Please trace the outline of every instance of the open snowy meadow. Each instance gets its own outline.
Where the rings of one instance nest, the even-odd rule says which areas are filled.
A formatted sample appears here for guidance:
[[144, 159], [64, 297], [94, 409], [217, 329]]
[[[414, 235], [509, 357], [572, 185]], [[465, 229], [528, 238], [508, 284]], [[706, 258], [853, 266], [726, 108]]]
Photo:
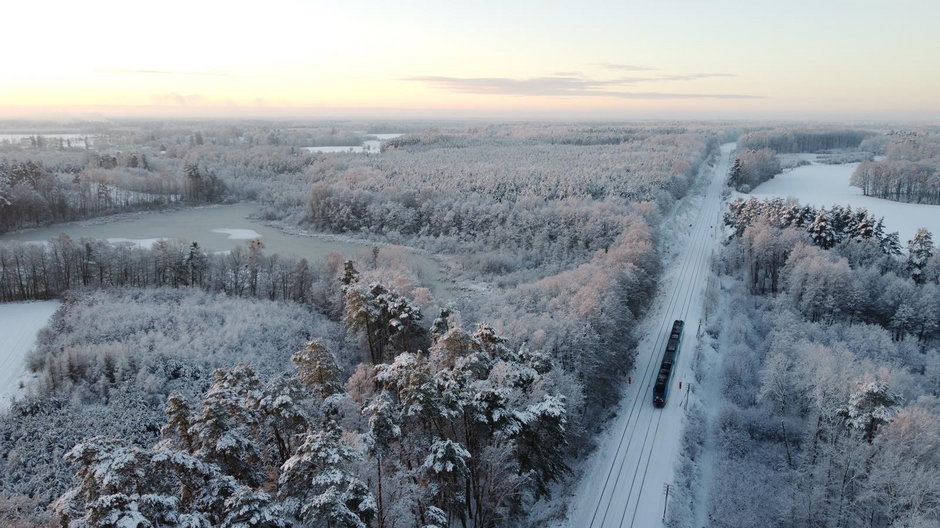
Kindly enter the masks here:
[[34, 301], [18, 303], [0, 304], [0, 374], [0, 408], [5, 408], [13, 397], [17, 395], [20, 381], [25, 373], [25, 356], [34, 346], [38, 331], [45, 326], [59, 305], [60, 301]]
[[810, 158], [811, 164], [788, 170], [761, 184], [745, 197], [751, 196], [760, 199], [779, 197], [783, 198], [794, 197], [801, 203], [816, 206], [849, 205], [854, 209], [865, 208], [877, 218], [883, 217], [888, 232], [897, 231], [902, 244], [906, 244], [921, 226], [933, 233], [940, 233], [940, 205], [903, 203], [863, 195], [862, 190], [849, 184], [851, 175], [859, 163], [837, 164], [825, 164], [817, 162], [814, 155]]

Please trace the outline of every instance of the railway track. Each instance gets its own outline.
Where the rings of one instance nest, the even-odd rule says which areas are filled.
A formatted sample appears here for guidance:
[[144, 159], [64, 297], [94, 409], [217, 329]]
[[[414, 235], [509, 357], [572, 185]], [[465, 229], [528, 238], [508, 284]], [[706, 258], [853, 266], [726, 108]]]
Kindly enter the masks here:
[[[597, 528], [626, 527], [648, 528], [661, 525], [664, 508], [663, 486], [671, 481], [681, 434], [682, 411], [679, 407], [692, 376], [691, 362], [698, 339], [697, 334], [710, 258], [716, 245], [724, 177], [727, 173], [731, 145], [723, 145], [718, 162], [712, 171], [705, 195], [693, 217], [690, 236], [665, 274], [657, 304], [648, 314], [644, 323], [646, 337], [641, 340], [633, 374], [634, 383], [629, 386], [621, 403], [619, 416], [595, 456], [596, 459], [580, 488], [569, 526]], [[652, 391], [673, 320], [686, 320], [686, 329], [666, 407], [658, 410], [652, 403]], [[681, 392], [677, 385], [684, 381]]]

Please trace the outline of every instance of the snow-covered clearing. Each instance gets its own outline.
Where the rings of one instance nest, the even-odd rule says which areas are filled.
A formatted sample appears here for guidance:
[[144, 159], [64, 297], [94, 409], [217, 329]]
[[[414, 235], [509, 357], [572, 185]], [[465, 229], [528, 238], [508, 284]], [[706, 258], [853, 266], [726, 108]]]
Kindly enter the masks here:
[[[734, 144], [722, 145], [719, 161], [710, 174], [704, 196], [689, 196], [673, 222], [675, 227], [689, 225], [683, 237], [675, 241], [666, 253], [666, 268], [656, 302], [641, 324], [636, 365], [619, 406], [618, 415], [599, 437], [599, 447], [587, 464], [568, 517], [561, 526], [576, 528], [629, 527], [647, 528], [661, 525], [664, 513], [665, 485], [673, 482], [690, 385], [694, 379], [692, 360], [699, 341], [698, 335], [703, 314], [703, 299], [710, 259], [717, 245], [721, 208], [720, 195], [729, 165], [729, 156]], [[673, 321], [685, 320], [683, 339], [666, 406], [661, 410], [652, 405], [652, 390]]]
[[304, 147], [304, 149], [312, 153], [367, 153], [376, 154], [381, 151], [381, 145], [382, 141], [378, 140], [364, 140], [362, 145], [352, 146], [330, 146], [308, 147]]
[[831, 165], [817, 163], [813, 155], [811, 165], [806, 165], [789, 170], [758, 186], [748, 195], [739, 195], [745, 197], [752, 196], [759, 199], [777, 197], [785, 198], [792, 196], [801, 203], [817, 206], [850, 205], [854, 208], [865, 208], [876, 217], [883, 217], [888, 232], [898, 231], [902, 245], [912, 238], [918, 228], [925, 227], [935, 235], [940, 234], [940, 205], [916, 204], [902, 203], [863, 195], [861, 189], [849, 185], [851, 175], [859, 164], [855, 163]]
[[261, 235], [252, 229], [240, 229], [218, 228], [210, 231], [217, 233], [227, 234], [229, 239], [236, 240], [248, 240], [261, 238]]
[[0, 304], [0, 408], [6, 408], [12, 398], [20, 393], [19, 384], [25, 372], [25, 356], [34, 346], [38, 331], [45, 326], [59, 305], [60, 301], [37, 301], [31, 302]]
[[401, 133], [391, 133], [387, 134], [367, 134], [368, 139], [364, 140], [361, 145], [304, 147], [304, 149], [312, 153], [365, 153], [376, 154], [380, 152], [382, 142], [399, 137]]
[[[365, 145], [360, 146], [328, 146], [308, 147], [304, 147], [304, 149], [312, 153], [354, 153], [373, 152], [371, 151], [367, 151]], [[378, 152], [377, 148], [374, 152]]]

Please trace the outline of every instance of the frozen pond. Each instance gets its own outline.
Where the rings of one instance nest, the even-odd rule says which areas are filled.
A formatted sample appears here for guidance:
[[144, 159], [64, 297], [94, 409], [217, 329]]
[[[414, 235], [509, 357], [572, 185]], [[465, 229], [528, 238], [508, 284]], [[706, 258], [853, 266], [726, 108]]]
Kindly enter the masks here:
[[[84, 237], [128, 242], [147, 247], [160, 238], [179, 239], [197, 242], [207, 252], [226, 252], [246, 243], [248, 239], [261, 237], [266, 253], [302, 256], [312, 261], [319, 260], [333, 251], [357, 260], [366, 260], [374, 243], [329, 235], [310, 233], [287, 233], [260, 220], [249, 218], [258, 210], [253, 203], [198, 207], [160, 212], [135, 213], [14, 232], [0, 236], [0, 241], [16, 240], [26, 242], [46, 241], [63, 233], [76, 240]], [[446, 302], [454, 297], [452, 283], [443, 280], [439, 264], [428, 255], [403, 247], [399, 252], [438, 301]]]
[[850, 205], [854, 208], [865, 208], [877, 218], [883, 216], [887, 232], [898, 231], [902, 246], [906, 245], [920, 227], [926, 227], [936, 237], [940, 236], [940, 205], [912, 204], [897, 202], [863, 195], [861, 188], [849, 186], [851, 175], [859, 163], [828, 165], [815, 162], [815, 157], [811, 157], [811, 164], [789, 170], [758, 186], [748, 195], [759, 199], [777, 197], [786, 198], [792, 196], [802, 203], [817, 206]]

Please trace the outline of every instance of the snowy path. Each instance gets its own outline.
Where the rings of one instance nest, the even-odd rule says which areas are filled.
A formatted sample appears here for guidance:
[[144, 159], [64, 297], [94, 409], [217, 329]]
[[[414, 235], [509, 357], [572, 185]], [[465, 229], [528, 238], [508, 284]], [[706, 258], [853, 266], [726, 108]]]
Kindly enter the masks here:
[[33, 347], [39, 330], [47, 325], [51, 316], [59, 306], [60, 301], [38, 301], [0, 304], [0, 408], [5, 408], [17, 392], [19, 379], [25, 371], [25, 356]]
[[[692, 355], [698, 344], [698, 331], [703, 312], [703, 298], [710, 259], [717, 245], [721, 208], [720, 195], [728, 168], [728, 160], [733, 144], [721, 146], [721, 156], [712, 173], [703, 198], [688, 201], [683, 215], [692, 226], [686, 238], [678, 241], [679, 250], [667, 258], [667, 266], [656, 302], [642, 323], [635, 370], [631, 374], [633, 381], [625, 391], [617, 418], [599, 440], [600, 446], [587, 467], [585, 477], [579, 486], [566, 526], [581, 528], [635, 527], [648, 528], [662, 525], [666, 484], [671, 483], [680, 446], [686, 392], [694, 377], [691, 371]], [[657, 410], [652, 403], [652, 389], [673, 321], [678, 319], [686, 321], [677, 366], [665, 408]]]

